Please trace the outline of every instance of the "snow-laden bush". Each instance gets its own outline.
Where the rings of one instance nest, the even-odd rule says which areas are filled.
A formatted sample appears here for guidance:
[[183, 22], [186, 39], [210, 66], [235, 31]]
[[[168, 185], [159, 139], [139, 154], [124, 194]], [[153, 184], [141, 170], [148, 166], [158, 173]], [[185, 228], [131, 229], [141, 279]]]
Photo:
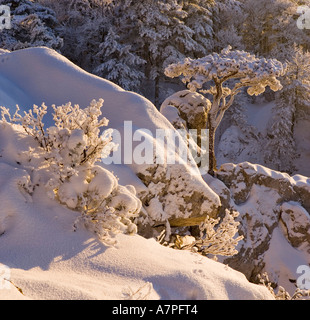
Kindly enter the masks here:
[[110, 131], [106, 130], [101, 135], [101, 128], [107, 126], [108, 122], [107, 118], [100, 118], [102, 114], [101, 110], [103, 99], [97, 101], [93, 100], [87, 108], [81, 109], [78, 104], [73, 106], [69, 103], [57, 107], [53, 105], [53, 117], [55, 124], [44, 130], [43, 116], [47, 113], [47, 106], [43, 103], [41, 107], [35, 106], [22, 116], [18, 107], [13, 117], [7, 108], [1, 107], [2, 113], [2, 121], [21, 124], [25, 132], [38, 142], [38, 148], [29, 148], [28, 152], [24, 153], [22, 164], [31, 171], [31, 181], [25, 181], [23, 185], [28, 192], [33, 192], [36, 185], [43, 185], [50, 198], [55, 199], [70, 209], [82, 212], [76, 224], [80, 222], [98, 234], [100, 238], [107, 242], [115, 232], [134, 233], [138, 230], [131, 219], [141, 210], [141, 202], [135, 195], [133, 188], [119, 185], [116, 177], [109, 171], [98, 165], [99, 161], [117, 147], [111, 140]]
[[184, 236], [176, 235], [176, 238], [172, 246], [178, 249], [196, 251], [205, 256], [211, 255], [218, 256], [235, 256], [238, 252], [236, 248], [239, 241], [243, 239], [243, 236], [236, 236], [238, 230], [239, 222], [234, 219], [238, 217], [239, 212], [235, 211], [230, 212], [230, 210], [226, 209], [224, 217], [215, 219], [208, 217], [199, 225], [199, 235], [195, 237], [186, 235]]
[[227, 209], [226, 209], [224, 218], [220, 222], [221, 218], [214, 219], [207, 217], [205, 221], [200, 225], [200, 240], [196, 241], [196, 245], [202, 253], [206, 255], [209, 254], [225, 256], [232, 256], [238, 253], [236, 247], [239, 241], [243, 239], [243, 236], [234, 237], [238, 231], [238, 227], [240, 223], [234, 219], [240, 214], [236, 211], [231, 212]]

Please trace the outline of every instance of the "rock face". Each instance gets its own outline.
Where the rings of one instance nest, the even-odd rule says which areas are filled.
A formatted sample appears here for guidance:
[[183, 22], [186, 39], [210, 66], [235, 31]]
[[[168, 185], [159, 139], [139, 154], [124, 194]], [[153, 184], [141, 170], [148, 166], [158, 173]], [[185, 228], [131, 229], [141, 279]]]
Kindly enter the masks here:
[[142, 171], [141, 167], [137, 175], [146, 186], [148, 190], [137, 194], [142, 201], [144, 207], [148, 214], [148, 219], [147, 224], [153, 226], [164, 224], [168, 221], [171, 227], [190, 226], [198, 225], [205, 220], [206, 216], [217, 217], [221, 203], [219, 197], [206, 183], [200, 176], [198, 170], [194, 175], [187, 166], [180, 164], [172, 165], [152, 165], [145, 167]]
[[294, 202], [290, 201], [285, 203], [281, 207], [281, 220], [285, 228], [287, 238], [293, 247], [297, 248], [304, 244], [310, 244], [310, 218], [309, 214], [298, 202]]
[[[221, 204], [219, 197], [206, 183], [201, 176], [195, 163], [193, 167], [188, 166], [184, 163], [175, 164], [153, 165], [137, 168], [137, 175], [147, 188], [147, 192], [140, 193], [139, 197], [142, 201], [144, 207], [148, 214], [148, 224], [153, 225], [158, 225], [169, 221], [170, 227], [197, 226], [208, 216], [215, 218], [219, 212]], [[175, 129], [181, 129], [187, 132], [186, 137], [182, 137], [185, 141], [186, 149], [191, 143], [197, 147], [197, 153], [203, 153], [201, 147], [202, 129], [206, 128], [208, 111], [211, 109], [211, 102], [201, 94], [185, 90], [176, 93], [166, 99], [161, 106], [160, 111], [171, 123]], [[192, 141], [192, 139], [186, 130], [192, 130], [194, 129], [196, 134], [196, 141]]]
[[[299, 175], [291, 177], [286, 174], [271, 170], [262, 166], [245, 162], [236, 165], [232, 164], [224, 164], [216, 174], [216, 178], [204, 177], [208, 184], [220, 197], [223, 207], [231, 208], [240, 212], [238, 219], [240, 226], [239, 234], [244, 236], [243, 240], [239, 242], [237, 255], [226, 259], [222, 262], [228, 263], [231, 267], [244, 273], [250, 281], [256, 282], [258, 274], [266, 271], [271, 273], [271, 280], [281, 285], [278, 279], [290, 278], [292, 291], [295, 287], [294, 282], [298, 276], [295, 269], [296, 265], [285, 266], [281, 265], [275, 266], [275, 261], [282, 256], [290, 256], [289, 252], [285, 253], [283, 248], [288, 246], [291, 251], [298, 256], [298, 264], [310, 264], [310, 179]], [[282, 243], [274, 250], [275, 236], [279, 232], [283, 238]], [[268, 259], [272, 251], [272, 258]]]

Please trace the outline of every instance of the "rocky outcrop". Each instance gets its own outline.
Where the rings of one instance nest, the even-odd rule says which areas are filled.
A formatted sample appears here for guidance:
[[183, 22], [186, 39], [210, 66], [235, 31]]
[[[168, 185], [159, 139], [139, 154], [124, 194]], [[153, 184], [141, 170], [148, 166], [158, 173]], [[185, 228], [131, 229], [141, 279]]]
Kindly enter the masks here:
[[[256, 282], [258, 274], [272, 269], [274, 273], [272, 279], [276, 284], [281, 277], [281, 268], [287, 273], [290, 266], [278, 266], [278, 271], [271, 264], [271, 260], [267, 258], [267, 254], [271, 249], [271, 244], [275, 230], [280, 231], [290, 249], [295, 254], [300, 254], [300, 260], [306, 264], [310, 263], [310, 179], [299, 175], [291, 177], [287, 174], [271, 170], [262, 166], [246, 162], [238, 164], [225, 164], [217, 171], [215, 179], [209, 176], [205, 177], [206, 182], [220, 197], [223, 206], [241, 212], [237, 219], [240, 223], [239, 234], [245, 237], [237, 246], [239, 254], [222, 260], [233, 268], [244, 273], [250, 281]], [[296, 279], [296, 270], [291, 270], [290, 279], [293, 284]], [[284, 250], [284, 242], [283, 248], [279, 247], [279, 251]]]
[[280, 202], [295, 201], [299, 201], [306, 210], [310, 212], [310, 178], [303, 177], [299, 175], [292, 177], [285, 173], [278, 172], [259, 165], [255, 165], [245, 162], [237, 165], [229, 164], [222, 165], [220, 169], [217, 173], [217, 177], [226, 184], [232, 193], [233, 199], [237, 205], [245, 202], [249, 195], [253, 185], [261, 185], [277, 191], [280, 197]]
[[[286, 237], [293, 247], [298, 248], [303, 245], [304, 246], [308, 244], [310, 248], [310, 218], [309, 213], [297, 202], [289, 201], [291, 202], [286, 202], [282, 204], [281, 209], [281, 214], [280, 218], [282, 223], [285, 228], [286, 233]], [[308, 252], [310, 254], [310, 249], [309, 247]]]
[[206, 216], [217, 217], [221, 203], [219, 197], [206, 183], [201, 177], [198, 170], [195, 175], [187, 166], [180, 164], [172, 165], [151, 165], [140, 171], [137, 175], [148, 189], [142, 192], [138, 195], [142, 202], [144, 208], [147, 212], [147, 217], [148, 221], [144, 223], [153, 226], [164, 224], [168, 221], [171, 227], [191, 226], [198, 225], [205, 220]]

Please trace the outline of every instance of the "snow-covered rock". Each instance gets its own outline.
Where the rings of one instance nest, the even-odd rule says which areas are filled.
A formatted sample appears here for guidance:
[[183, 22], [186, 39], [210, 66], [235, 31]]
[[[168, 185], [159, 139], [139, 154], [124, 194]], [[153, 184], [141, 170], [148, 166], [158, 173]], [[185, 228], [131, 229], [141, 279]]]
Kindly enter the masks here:
[[[246, 162], [235, 165], [230, 163], [222, 165], [216, 175], [219, 180], [208, 177], [205, 181], [210, 181], [209, 186], [220, 195], [223, 205], [237, 210], [240, 214], [237, 219], [240, 223], [239, 233], [245, 237], [240, 241], [237, 248], [239, 253], [232, 257], [225, 259], [225, 263], [242, 272], [252, 281], [257, 281], [257, 275], [266, 271], [270, 273], [270, 280], [275, 283], [284, 287], [292, 293], [296, 288], [295, 282], [298, 277], [296, 270], [299, 265], [308, 265], [310, 261], [310, 244], [309, 239], [310, 217], [310, 208], [309, 204], [310, 194], [310, 179], [299, 175], [291, 177], [287, 174], [272, 170], [262, 166]], [[292, 261], [288, 263], [291, 255]]]

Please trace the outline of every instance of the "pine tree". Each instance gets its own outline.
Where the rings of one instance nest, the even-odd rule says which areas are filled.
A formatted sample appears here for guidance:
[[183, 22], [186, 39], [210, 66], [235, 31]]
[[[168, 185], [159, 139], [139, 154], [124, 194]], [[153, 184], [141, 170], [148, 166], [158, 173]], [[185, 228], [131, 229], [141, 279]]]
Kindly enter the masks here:
[[[193, 60], [187, 57], [184, 61], [170, 65], [165, 71], [167, 76], [172, 78], [181, 76], [183, 81], [191, 91], [197, 91], [211, 96], [211, 108], [208, 114], [209, 144], [209, 173], [213, 174], [216, 169], [215, 148], [215, 134], [218, 127], [221, 122], [226, 111], [231, 107], [235, 97], [243, 88], [247, 88], [248, 95], [259, 95], [265, 92], [266, 87], [269, 86], [271, 90], [276, 91], [281, 90], [282, 86], [280, 82], [277, 78], [284, 74], [285, 68], [279, 61], [272, 59], [258, 58], [244, 51], [231, 51], [231, 47], [227, 47], [218, 54], [214, 53], [202, 58]], [[232, 85], [229, 85], [229, 81], [234, 80]], [[203, 88], [208, 82], [208, 89]]]
[[188, 0], [183, 2], [183, 8], [187, 15], [184, 20], [185, 25], [189, 27], [193, 32], [193, 40], [196, 42], [194, 51], [185, 51], [185, 56], [190, 56], [194, 58], [198, 58], [206, 55], [212, 52], [214, 46], [213, 37], [214, 39], [214, 34], [212, 16], [215, 5], [214, 0]]
[[211, 12], [207, 9], [211, 1], [191, 0], [185, 1], [169, 0], [163, 1], [148, 0], [138, 1], [128, 0], [121, 3], [115, 4], [112, 23], [116, 34], [120, 37], [120, 42], [131, 46], [130, 52], [136, 54], [146, 62], [144, 70], [145, 78], [154, 83], [154, 102], [158, 107], [160, 92], [160, 83], [164, 76], [164, 69], [171, 63], [185, 58], [186, 55], [196, 56], [200, 56], [205, 53], [210, 45], [212, 31], [212, 22], [209, 18]]
[[296, 115], [294, 118], [295, 119], [303, 117], [305, 111], [310, 110], [310, 52], [305, 50], [300, 46], [294, 45], [288, 53], [289, 57], [287, 64], [287, 72], [283, 80], [284, 85], [284, 89], [282, 94], [286, 100], [286, 103], [292, 105]]
[[135, 50], [140, 53], [140, 57], [146, 61], [146, 67], [145, 71], [146, 77], [154, 82], [154, 99], [155, 105], [158, 104], [159, 94], [159, 83], [161, 75], [163, 74], [164, 66], [169, 64], [169, 62], [165, 63], [166, 60], [176, 59], [178, 60], [183, 57], [179, 49], [187, 45], [189, 49], [193, 49], [193, 43], [190, 41], [193, 31], [185, 26], [182, 20], [186, 15], [181, 6], [177, 4], [177, 0], [161, 1], [150, 0], [138, 1], [129, 0], [119, 5], [119, 9], [123, 11], [122, 20], [118, 32], [127, 35], [127, 41], [135, 43], [136, 47]]
[[294, 45], [289, 52], [290, 56], [287, 67], [287, 71], [282, 80], [284, 87], [276, 101], [272, 125], [268, 133], [265, 160], [267, 164], [274, 165], [276, 169], [290, 173], [294, 172], [294, 161], [296, 158], [296, 149], [294, 137], [294, 130], [297, 120], [303, 118], [306, 112], [310, 110], [310, 53], [303, 50], [301, 46]]
[[241, 50], [245, 49], [242, 39], [241, 32], [243, 26], [244, 16], [243, 4], [239, 1], [233, 0], [217, 0], [213, 10], [213, 16], [214, 30], [216, 30], [214, 37], [214, 50], [217, 52], [230, 45], [234, 49]]
[[[94, 72], [103, 77], [107, 78], [128, 89], [140, 92], [148, 96], [158, 107], [160, 95], [160, 84], [168, 79], [164, 77], [164, 69], [173, 62], [183, 59], [187, 56], [196, 57], [202, 57], [213, 50], [213, 32], [211, 16], [214, 0], [145, 0], [141, 1], [127, 0], [121, 1], [99, 0], [60, 0], [56, 2], [51, 0], [38, 0], [54, 8], [60, 21], [59, 31], [64, 40], [62, 51], [64, 55], [87, 71]], [[152, 97], [142, 90], [146, 87], [141, 85], [144, 80], [153, 85]]]
[[94, 73], [107, 79], [119, 84], [119, 85], [126, 90], [135, 90], [141, 86], [142, 81], [144, 78], [144, 73], [138, 68], [146, 62], [130, 50], [132, 46], [119, 43], [120, 38], [114, 31], [112, 27], [105, 37], [104, 41], [99, 45], [100, 51], [95, 55], [103, 62], [94, 69]]
[[278, 99], [275, 108], [275, 112], [272, 121], [272, 125], [267, 136], [267, 140], [265, 152], [265, 161], [267, 165], [273, 167], [277, 170], [287, 172], [291, 174], [294, 170], [293, 162], [296, 157], [296, 149], [294, 137], [292, 132], [294, 125], [294, 109], [283, 99]]
[[275, 58], [283, 62], [288, 58], [287, 53], [289, 49], [296, 42], [300, 45], [307, 45], [308, 41], [308, 37], [306, 33], [297, 28], [296, 19], [297, 21], [297, 15], [298, 1], [284, 0], [275, 0], [271, 1], [267, 0], [262, 0], [258, 1], [254, 0], [239, 0], [243, 3], [243, 7], [245, 18], [242, 30], [243, 40], [247, 50], [259, 55]]
[[11, 15], [11, 29], [3, 30], [0, 34], [0, 47], [10, 50], [16, 50], [29, 47], [42, 46], [46, 46], [59, 51], [63, 44], [63, 40], [59, 37], [55, 28], [58, 22], [57, 21], [55, 13], [52, 9], [46, 7], [28, 0], [1, 0], [0, 4], [7, 5], [10, 7]]
[[108, 19], [107, 18], [105, 12], [107, 5], [105, 1], [103, 0], [98, 4], [98, 0], [60, 0], [56, 2], [51, 0], [44, 0], [48, 1], [50, 6], [56, 11], [60, 24], [58, 29], [61, 36], [64, 40], [64, 45], [62, 48], [62, 53], [73, 62], [91, 73], [95, 67], [101, 62], [95, 57], [99, 50], [99, 46], [107, 32]]

